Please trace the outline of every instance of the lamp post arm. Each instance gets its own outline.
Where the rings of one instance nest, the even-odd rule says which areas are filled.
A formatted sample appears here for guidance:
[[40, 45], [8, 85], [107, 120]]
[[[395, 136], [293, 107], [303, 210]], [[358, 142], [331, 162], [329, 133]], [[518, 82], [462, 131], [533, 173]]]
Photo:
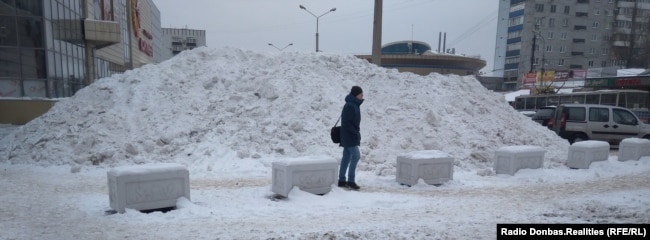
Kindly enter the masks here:
[[319, 18], [333, 11], [331, 10], [329, 11], [324, 13], [317, 17], [318, 18]]
[[306, 8], [304, 6], [300, 5], [299, 7], [302, 9], [306, 11], [313, 16], [318, 18], [318, 16], [317, 16], [310, 11]]
[[328, 11], [324, 13], [319, 16], [316, 15], [310, 11], [305, 7], [303, 5], [299, 5], [300, 9], [302, 9], [304, 10], [316, 18], [316, 34], [315, 32], [316, 40], [316, 52], [319, 52], [319, 18], [331, 12], [336, 11], [336, 8], [333, 8]]
[[281, 49], [281, 51], [282, 51], [288, 47], [293, 45], [293, 43], [291, 43]]

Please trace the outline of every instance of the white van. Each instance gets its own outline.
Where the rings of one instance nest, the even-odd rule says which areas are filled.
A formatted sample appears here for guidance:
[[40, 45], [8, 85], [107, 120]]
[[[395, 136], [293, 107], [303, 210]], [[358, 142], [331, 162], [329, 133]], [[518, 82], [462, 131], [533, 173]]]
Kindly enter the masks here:
[[605, 105], [583, 104], [563, 104], [557, 108], [553, 126], [553, 131], [563, 138], [568, 139], [570, 143], [588, 140], [595, 140], [606, 141], [613, 145], [618, 145], [621, 140], [632, 137], [645, 138], [650, 139], [650, 125], [644, 123], [632, 112], [628, 109], [614, 106]]

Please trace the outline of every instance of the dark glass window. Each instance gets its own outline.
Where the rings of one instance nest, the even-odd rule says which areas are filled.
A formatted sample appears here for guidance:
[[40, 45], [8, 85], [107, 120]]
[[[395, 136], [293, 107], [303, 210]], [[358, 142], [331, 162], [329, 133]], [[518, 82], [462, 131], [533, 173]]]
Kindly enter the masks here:
[[56, 52], [54, 55], [54, 61], [55, 65], [53, 66], [55, 70], [55, 78], [58, 79], [63, 79], [62, 66], [62, 58], [60, 52]]
[[[70, 96], [84, 85], [79, 84], [84, 77], [85, 71], [84, 61], [85, 57], [81, 31], [82, 10], [86, 0], [0, 0], [0, 81], [6, 81], [0, 85], [0, 96], [57, 97]], [[8, 87], [7, 82], [14, 84]], [[15, 86], [14, 92], [10, 87]], [[68, 84], [64, 87], [64, 81]]]
[[559, 97], [557, 96], [549, 96], [547, 101], [547, 105], [550, 106], [555, 106], [559, 104]]
[[18, 15], [39, 16], [43, 16], [42, 0], [20, 0], [16, 2], [16, 6]]
[[74, 73], [75, 60], [72, 56], [68, 55], [66, 56], [67, 58], [66, 62], [67, 68], [67, 74], [63, 77], [70, 77], [74, 76], [75, 72]]
[[15, 24], [15, 17], [11, 16], [0, 16], [0, 46], [17, 46], [17, 40]]
[[589, 111], [589, 120], [595, 122], [609, 122], [609, 109], [607, 108], [591, 108]]
[[547, 97], [537, 97], [536, 102], [536, 108], [538, 108], [542, 107], [547, 106]]
[[47, 51], [47, 68], [48, 74], [47, 72], [47, 77], [51, 79], [55, 79], [56, 74], [55, 69], [55, 61], [54, 56], [55, 56], [53, 51]]
[[636, 117], [630, 112], [625, 110], [619, 109], [612, 109], [613, 111], [613, 121], [619, 124], [630, 125], [637, 125], [638, 123]]
[[81, 13], [82, 5], [80, 0], [72, 0], [71, 4], [70, 6], [72, 11], [77, 14]]
[[13, 15], [15, 15], [15, 1], [13, 0], [0, 0], [0, 14]]
[[0, 78], [13, 77], [20, 77], [20, 58], [19, 54], [18, 49], [14, 48], [0, 48]]
[[525, 98], [515, 98], [515, 109], [525, 109]]
[[46, 60], [45, 51], [41, 49], [21, 49], [22, 71], [22, 78], [30, 78], [41, 79], [46, 78]]
[[566, 109], [564, 113], [566, 114], [566, 121], [585, 121], [586, 115], [586, 111], [584, 107], [570, 107]]
[[576, 95], [572, 96], [572, 103], [582, 104], [585, 103], [585, 95]]
[[603, 105], [607, 105], [616, 106], [616, 101], [617, 95], [616, 93], [612, 93], [610, 94], [602, 94], [601, 96], [601, 100], [600, 104]]
[[600, 102], [600, 95], [596, 94], [589, 94], [587, 95], [586, 96], [586, 102], [584, 103], [591, 104], [599, 104]]
[[535, 104], [535, 99], [533, 98], [527, 98], [525, 104], [525, 109], [532, 110], [532, 109], [536, 109]]
[[568, 104], [572, 103], [571, 100], [572, 97], [570, 95], [568, 96], [560, 96], [560, 104]]
[[40, 48], [44, 47], [43, 44], [43, 30], [42, 19], [38, 18], [28, 17], [18, 17], [18, 31], [20, 46], [25, 47], [36, 47]]
[[617, 106], [622, 107], [626, 107], [627, 103], [627, 99], [626, 94], [625, 92], [621, 92], [620, 94], [619, 92], [618, 102]]

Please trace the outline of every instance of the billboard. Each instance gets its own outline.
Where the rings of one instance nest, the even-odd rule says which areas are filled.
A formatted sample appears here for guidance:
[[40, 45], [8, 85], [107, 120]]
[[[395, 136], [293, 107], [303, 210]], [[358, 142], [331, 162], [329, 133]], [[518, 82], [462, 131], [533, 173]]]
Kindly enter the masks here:
[[555, 79], [555, 71], [553, 70], [546, 70], [548, 71], [538, 72], [536, 78], [537, 76], [538, 83], [545, 82], [553, 82]]
[[523, 86], [534, 86], [536, 82], [537, 77], [537, 73], [533, 72], [529, 73], [524, 74], [523, 81]]

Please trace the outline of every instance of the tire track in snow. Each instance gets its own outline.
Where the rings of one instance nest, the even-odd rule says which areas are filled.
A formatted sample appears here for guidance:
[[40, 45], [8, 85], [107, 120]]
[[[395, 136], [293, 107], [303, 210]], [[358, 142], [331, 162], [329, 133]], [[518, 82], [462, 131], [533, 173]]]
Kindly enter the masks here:
[[[427, 197], [472, 197], [491, 196], [497, 194], [501, 195], [516, 196], [530, 200], [540, 201], [553, 198], [561, 198], [568, 195], [573, 195], [608, 192], [639, 189], [647, 189], [650, 181], [650, 171], [643, 172], [626, 175], [619, 175], [611, 177], [601, 177], [586, 181], [577, 181], [569, 179], [565, 181], [533, 183], [503, 186], [447, 188], [433, 187], [426, 189], [421, 188], [413, 189], [405, 186], [393, 187], [364, 186], [361, 192], [378, 193], [396, 193], [410, 195], [417, 195]], [[272, 183], [270, 178], [251, 178], [249, 179], [235, 179], [223, 180], [201, 179], [191, 180], [191, 188], [195, 189], [212, 188], [224, 188], [233, 189], [247, 187], [257, 187], [270, 186]]]

